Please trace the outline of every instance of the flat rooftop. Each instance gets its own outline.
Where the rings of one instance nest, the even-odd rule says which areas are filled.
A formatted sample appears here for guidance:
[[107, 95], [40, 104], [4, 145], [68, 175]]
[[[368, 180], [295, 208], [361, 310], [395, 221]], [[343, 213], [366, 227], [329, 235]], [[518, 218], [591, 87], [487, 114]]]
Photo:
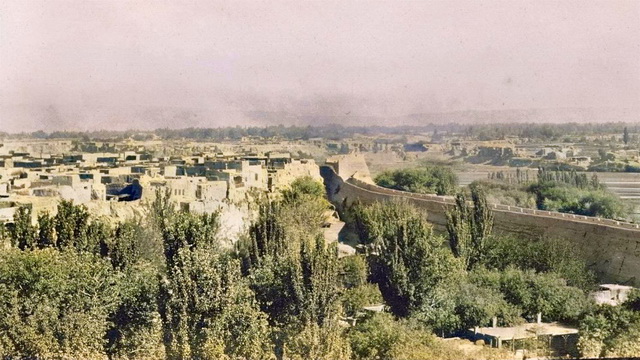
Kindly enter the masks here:
[[[486, 335], [503, 340], [520, 339], [524, 339], [542, 335], [553, 335], [551, 336], [577, 334], [579, 329], [558, 323], [554, 322], [552, 323], [526, 323], [518, 326], [510, 327], [483, 327], [478, 329], [478, 334]], [[472, 328], [470, 331], [474, 331]]]
[[630, 286], [615, 284], [600, 284], [599, 287], [604, 289], [615, 290], [629, 290], [634, 289], [632, 288], [634, 287]]

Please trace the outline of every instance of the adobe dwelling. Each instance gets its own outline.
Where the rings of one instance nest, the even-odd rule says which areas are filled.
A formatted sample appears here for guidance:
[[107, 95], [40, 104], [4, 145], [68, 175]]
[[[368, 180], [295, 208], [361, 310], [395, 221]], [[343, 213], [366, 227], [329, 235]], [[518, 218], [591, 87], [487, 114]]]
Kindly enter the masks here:
[[630, 293], [635, 287], [616, 284], [601, 284], [598, 291], [591, 293], [591, 297], [595, 300], [597, 304], [606, 304], [610, 305], [615, 306], [619, 305], [623, 303], [627, 300]]
[[6, 201], [2, 201], [4, 202], [0, 202], [0, 224], [11, 223], [13, 222], [15, 212], [16, 212], [19, 206], [20, 205], [13, 202]]
[[571, 164], [585, 168], [587, 168], [592, 162], [592, 161], [591, 157], [587, 156], [579, 156], [575, 157], [572, 157], [568, 160]]
[[549, 350], [556, 356], [562, 356], [571, 353], [577, 343], [578, 337], [578, 329], [555, 322], [547, 323], [538, 322], [536, 323], [526, 323], [521, 325], [509, 327], [481, 327], [469, 330], [468, 337], [474, 341], [483, 340], [488, 344], [496, 348], [508, 348], [514, 351], [524, 349], [529, 341], [535, 339], [548, 342]]
[[509, 158], [515, 156], [515, 151], [513, 146], [505, 145], [494, 145], [492, 146], [479, 146], [477, 149], [477, 156], [481, 157], [492, 158]]
[[407, 152], [424, 152], [428, 151], [428, 147], [423, 143], [421, 142], [418, 142], [414, 143], [408, 143], [403, 146], [404, 151]]

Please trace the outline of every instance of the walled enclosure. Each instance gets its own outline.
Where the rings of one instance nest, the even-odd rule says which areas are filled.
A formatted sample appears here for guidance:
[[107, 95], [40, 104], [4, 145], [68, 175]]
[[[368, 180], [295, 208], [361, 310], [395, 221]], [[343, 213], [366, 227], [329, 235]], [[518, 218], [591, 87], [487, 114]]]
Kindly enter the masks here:
[[[571, 242], [579, 248], [589, 265], [597, 274], [601, 282], [612, 282], [640, 286], [640, 230], [636, 224], [629, 224], [611, 220], [499, 205], [492, 205], [494, 213], [494, 232], [514, 235], [525, 241], [535, 240], [542, 237], [561, 239]], [[356, 200], [366, 204], [378, 201], [389, 201], [395, 199], [404, 199], [427, 212], [427, 221], [433, 224], [435, 229], [441, 232], [445, 231], [446, 221], [445, 211], [453, 205], [453, 199], [441, 196], [416, 194], [383, 188], [351, 177], [345, 181], [329, 166], [323, 166], [321, 170], [330, 200], [338, 205], [351, 203]]]

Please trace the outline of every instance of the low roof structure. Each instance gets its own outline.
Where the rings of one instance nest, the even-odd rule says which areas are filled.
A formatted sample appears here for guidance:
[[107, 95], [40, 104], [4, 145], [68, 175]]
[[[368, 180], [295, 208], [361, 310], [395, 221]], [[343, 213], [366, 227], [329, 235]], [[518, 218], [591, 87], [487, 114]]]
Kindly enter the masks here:
[[478, 333], [504, 340], [524, 339], [544, 335], [557, 336], [561, 335], [578, 334], [578, 329], [554, 322], [552, 323], [526, 323], [518, 326], [508, 327], [488, 327], [478, 328], [477, 334]]
[[479, 338], [483, 338], [487, 341], [494, 347], [501, 348], [503, 341], [510, 341], [527, 339], [531, 338], [535, 338], [539, 336], [547, 336], [551, 337], [573, 335], [578, 334], [578, 329], [555, 322], [551, 323], [526, 323], [518, 326], [508, 327], [485, 327], [469, 330], [473, 335], [474, 340]]

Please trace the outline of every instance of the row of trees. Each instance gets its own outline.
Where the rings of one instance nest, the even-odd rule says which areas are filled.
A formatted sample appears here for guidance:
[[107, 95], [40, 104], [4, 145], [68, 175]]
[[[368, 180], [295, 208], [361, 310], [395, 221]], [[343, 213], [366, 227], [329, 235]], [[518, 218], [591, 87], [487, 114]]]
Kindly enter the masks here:
[[580, 174], [574, 171], [550, 171], [540, 168], [537, 182], [528, 186], [527, 191], [535, 196], [537, 209], [549, 210], [582, 215], [616, 219], [623, 219], [627, 217], [628, 210], [621, 200], [603, 186], [595, 174], [589, 178], [585, 173]]
[[567, 171], [539, 168], [536, 179], [529, 179], [520, 172], [513, 176], [506, 175], [500, 172], [491, 174], [488, 180], [475, 181], [469, 187], [482, 187], [486, 192], [488, 198], [491, 202], [537, 209], [557, 211], [566, 213], [615, 219], [625, 219], [628, 215], [629, 209], [617, 196], [608, 190], [599, 180], [596, 174], [589, 176], [584, 173], [579, 173], [574, 170]]
[[139, 353], [157, 354], [162, 345], [161, 326], [155, 296], [158, 285], [156, 276], [160, 268], [161, 239], [143, 236], [140, 222], [130, 221], [113, 227], [101, 220], [90, 217], [86, 208], [62, 201], [56, 215], [40, 214], [36, 226], [32, 226], [30, 210], [26, 208], [19, 209], [12, 227], [2, 230], [3, 240], [8, 246], [0, 255], [0, 296], [3, 300], [0, 305], [0, 352], [3, 357], [20, 358], [101, 358], [107, 355], [117, 358]]
[[[527, 172], [517, 171], [512, 177], [501, 172], [489, 174], [489, 181], [477, 181], [471, 184], [470, 188], [482, 186], [488, 194], [490, 201], [497, 203], [590, 216], [617, 219], [625, 219], [628, 215], [628, 209], [620, 199], [606, 189], [595, 174], [590, 177], [583, 173], [579, 173], [574, 170], [569, 171], [551, 170], [540, 168], [536, 178], [530, 180]], [[457, 177], [449, 167], [430, 165], [418, 168], [396, 170], [383, 172], [375, 178], [375, 182], [381, 186], [393, 189], [417, 193], [434, 193], [440, 195], [454, 195], [457, 191]]]
[[[506, 122], [499, 124], [481, 124], [470, 126], [460, 122], [443, 123], [439, 120], [432, 123], [420, 126], [397, 126], [393, 127], [375, 126], [342, 126], [338, 124], [330, 124], [323, 126], [289, 126], [243, 127], [196, 128], [174, 129], [157, 129], [153, 131], [108, 131], [104, 130], [89, 132], [55, 131], [48, 133], [41, 131], [19, 134], [17, 136], [30, 136], [43, 139], [70, 138], [82, 138], [96, 140], [110, 140], [125, 139], [135, 137], [142, 139], [150, 138], [156, 135], [166, 139], [177, 139], [182, 138], [215, 140], [228, 139], [239, 139], [244, 136], [259, 136], [268, 137], [279, 136], [285, 138], [301, 139], [319, 137], [335, 139], [341, 139], [351, 137], [356, 134], [382, 134], [401, 135], [417, 133], [457, 133], [479, 140], [495, 140], [507, 137], [517, 137], [548, 141], [563, 139], [568, 136], [577, 137], [583, 137], [589, 135], [599, 135], [622, 134], [622, 141], [626, 144], [630, 142], [631, 136], [628, 132], [637, 132], [637, 127], [629, 128], [629, 124], [621, 122], [595, 123], [580, 123], [574, 122], [557, 124], [543, 123], [528, 123]], [[0, 132], [0, 137], [7, 137], [16, 136]]]
[[564, 184], [581, 189], [600, 190], [606, 188], [600, 182], [596, 173], [589, 177], [584, 173], [579, 173], [574, 170], [564, 171], [558, 170], [554, 171], [543, 167], [538, 169], [537, 182], [551, 182]]

